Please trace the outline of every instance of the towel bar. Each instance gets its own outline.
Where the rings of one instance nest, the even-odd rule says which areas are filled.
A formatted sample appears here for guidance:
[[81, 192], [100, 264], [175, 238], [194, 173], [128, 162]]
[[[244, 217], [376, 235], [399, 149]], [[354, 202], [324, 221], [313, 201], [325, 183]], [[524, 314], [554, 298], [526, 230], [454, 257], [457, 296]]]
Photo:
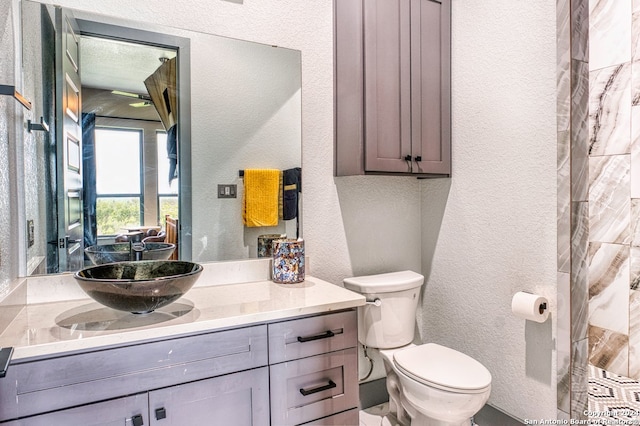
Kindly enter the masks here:
[[0, 95], [7, 95], [11, 96], [23, 105], [26, 109], [31, 110], [32, 106], [30, 102], [25, 98], [17, 91], [16, 92], [15, 86], [7, 85], [0, 85]]
[[43, 117], [40, 118], [40, 123], [34, 123], [30, 120], [28, 120], [28, 124], [27, 126], [28, 132], [37, 131], [41, 131], [48, 132], [49, 130], [49, 125], [45, 122]]

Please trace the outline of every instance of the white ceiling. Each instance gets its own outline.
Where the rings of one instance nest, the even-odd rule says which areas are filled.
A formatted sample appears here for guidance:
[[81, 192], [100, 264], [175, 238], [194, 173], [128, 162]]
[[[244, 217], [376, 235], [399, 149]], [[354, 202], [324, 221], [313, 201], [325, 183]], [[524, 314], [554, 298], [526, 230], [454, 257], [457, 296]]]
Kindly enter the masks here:
[[82, 108], [84, 112], [93, 112], [100, 116], [121, 117], [159, 121], [159, 117], [153, 105], [147, 107], [135, 108], [131, 104], [139, 103], [143, 100], [111, 94], [111, 90], [116, 90], [149, 96], [143, 81], [161, 65], [160, 57], [172, 58], [176, 56], [176, 51], [155, 47], [101, 38], [82, 36], [80, 40], [80, 66], [83, 95]]
[[144, 80], [156, 70], [161, 64], [160, 57], [172, 58], [176, 56], [176, 51], [161, 48], [101, 38], [82, 36], [80, 43], [80, 51], [81, 77], [83, 87], [111, 90], [118, 90], [141, 94], [148, 94], [144, 85]]

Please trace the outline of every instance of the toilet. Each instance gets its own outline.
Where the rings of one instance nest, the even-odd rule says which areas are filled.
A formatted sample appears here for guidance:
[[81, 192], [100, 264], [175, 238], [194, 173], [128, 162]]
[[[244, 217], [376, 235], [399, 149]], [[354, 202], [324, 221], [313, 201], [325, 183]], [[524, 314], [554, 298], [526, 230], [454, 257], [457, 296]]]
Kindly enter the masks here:
[[483, 365], [471, 357], [455, 350], [434, 343], [412, 344], [415, 327], [415, 316], [421, 287], [425, 277], [412, 271], [390, 273], [349, 278], [344, 280], [344, 287], [366, 296], [367, 304], [358, 308], [358, 339], [368, 350], [378, 351], [383, 360], [387, 377], [387, 387], [390, 397], [389, 407], [393, 424], [417, 426], [470, 426], [472, 417], [484, 406], [489, 397], [491, 389], [491, 374]]

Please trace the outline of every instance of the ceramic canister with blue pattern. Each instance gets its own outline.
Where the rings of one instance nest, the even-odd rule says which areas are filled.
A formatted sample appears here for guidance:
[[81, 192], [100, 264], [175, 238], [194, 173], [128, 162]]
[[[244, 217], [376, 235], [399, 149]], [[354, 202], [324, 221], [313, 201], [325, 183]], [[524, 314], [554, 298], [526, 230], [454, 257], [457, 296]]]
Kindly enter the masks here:
[[273, 276], [272, 280], [277, 283], [298, 283], [304, 281], [305, 277], [304, 242], [302, 239], [282, 239], [273, 241]]

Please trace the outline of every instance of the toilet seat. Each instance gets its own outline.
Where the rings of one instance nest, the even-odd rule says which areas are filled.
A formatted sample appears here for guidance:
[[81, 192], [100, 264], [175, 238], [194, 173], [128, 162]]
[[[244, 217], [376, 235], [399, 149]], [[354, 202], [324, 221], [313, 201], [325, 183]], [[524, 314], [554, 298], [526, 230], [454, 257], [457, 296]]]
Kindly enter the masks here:
[[393, 364], [405, 375], [423, 384], [443, 390], [458, 393], [478, 393], [485, 392], [491, 383], [491, 374], [483, 365], [474, 359], [458, 351], [433, 343], [429, 343], [410, 347], [393, 352]]

